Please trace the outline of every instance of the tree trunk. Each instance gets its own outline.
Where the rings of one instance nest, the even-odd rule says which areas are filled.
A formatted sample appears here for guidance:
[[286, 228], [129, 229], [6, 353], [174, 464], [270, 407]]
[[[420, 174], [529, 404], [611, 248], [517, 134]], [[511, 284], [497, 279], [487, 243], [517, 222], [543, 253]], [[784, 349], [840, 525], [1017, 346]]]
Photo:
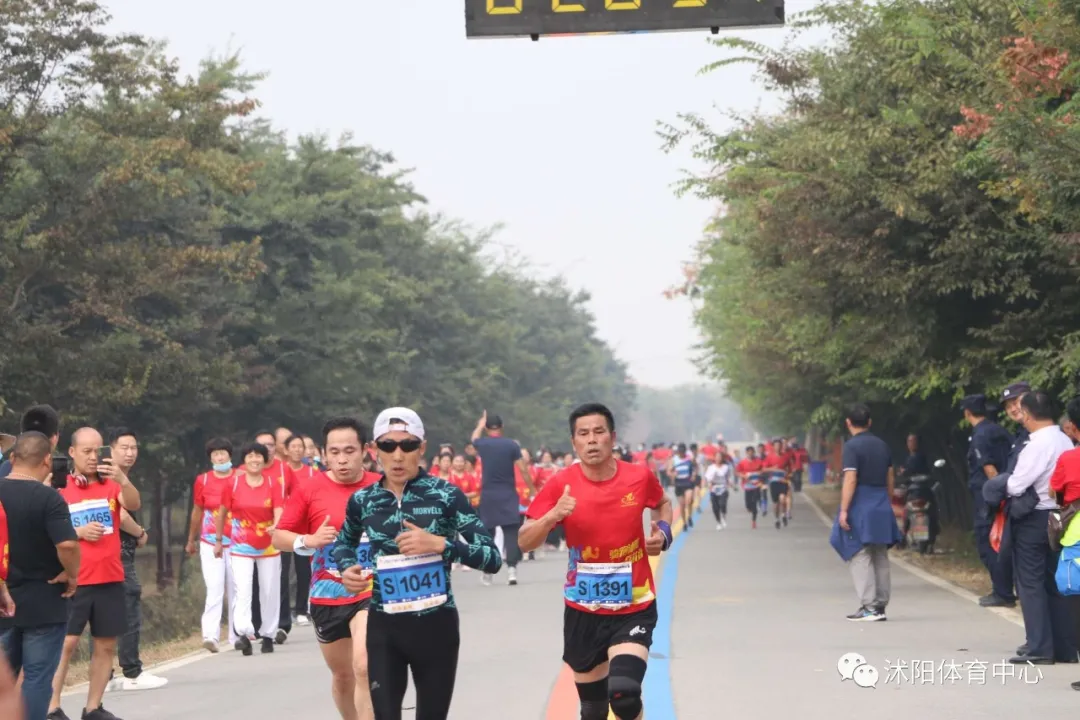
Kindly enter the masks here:
[[159, 478], [154, 496], [154, 509], [153, 516], [156, 520], [154, 536], [156, 545], [157, 567], [157, 585], [160, 591], [168, 586], [167, 567], [167, 539], [165, 533], [165, 525], [162, 520], [163, 516], [165, 486], [163, 478]]

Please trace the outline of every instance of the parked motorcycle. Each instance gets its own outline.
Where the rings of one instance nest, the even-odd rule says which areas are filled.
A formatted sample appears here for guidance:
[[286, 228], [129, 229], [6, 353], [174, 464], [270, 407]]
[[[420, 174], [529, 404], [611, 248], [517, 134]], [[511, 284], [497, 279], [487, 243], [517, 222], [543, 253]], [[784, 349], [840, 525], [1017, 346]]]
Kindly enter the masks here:
[[[940, 488], [940, 483], [934, 481], [931, 475], [914, 475], [909, 478], [905, 491], [905, 502], [904, 511], [906, 516], [904, 534], [908, 544], [922, 554], [929, 554], [933, 552], [935, 542], [940, 532], [939, 512], [937, 496], [937, 492]], [[945, 466], [945, 461], [940, 459], [934, 462], [934, 467], [939, 469]]]

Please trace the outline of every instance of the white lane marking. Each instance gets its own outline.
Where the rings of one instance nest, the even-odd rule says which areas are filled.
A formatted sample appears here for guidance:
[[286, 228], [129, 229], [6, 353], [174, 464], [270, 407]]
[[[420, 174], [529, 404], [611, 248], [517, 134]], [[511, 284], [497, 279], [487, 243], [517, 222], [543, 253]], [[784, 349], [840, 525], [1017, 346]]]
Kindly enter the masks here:
[[[979, 597], [966, 589], [947, 581], [890, 554], [890, 562], [912, 574], [926, 582], [951, 593], [978, 606]], [[985, 608], [979, 607], [1021, 627], [1024, 626], [1022, 615], [1017, 609], [995, 607]], [[813, 510], [826, 527], [832, 528], [833, 522], [813, 499], [805, 493], [797, 493], [796, 497], [800, 496]]]

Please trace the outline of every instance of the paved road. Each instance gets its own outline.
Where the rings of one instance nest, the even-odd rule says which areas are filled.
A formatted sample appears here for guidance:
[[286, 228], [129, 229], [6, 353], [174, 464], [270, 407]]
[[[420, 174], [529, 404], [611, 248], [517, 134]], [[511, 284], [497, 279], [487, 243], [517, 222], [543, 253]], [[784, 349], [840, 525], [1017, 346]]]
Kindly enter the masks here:
[[[853, 624], [843, 619], [856, 605], [848, 573], [827, 544], [827, 529], [805, 501], [800, 501], [792, 526], [780, 532], [768, 526], [751, 531], [735, 494], [728, 529], [718, 533], [704, 515], [661, 566], [661, 596], [671, 613], [661, 610], [661, 627], [647, 683], [646, 709], [649, 720], [702, 720], [729, 715], [747, 720], [792, 716], [812, 720], [870, 713], [876, 718], [966, 717], [1017, 717], [1023, 712], [1073, 714], [1078, 698], [1067, 683], [1080, 678], [1080, 664], [1043, 668], [1041, 681], [993, 677], [993, 666], [1009, 656], [1022, 639], [1022, 629], [1009, 620], [977, 607], [965, 598], [896, 568], [893, 574], [894, 599], [887, 623]], [[461, 612], [463, 643], [452, 718], [468, 719], [494, 717], [528, 720], [544, 719], [561, 669], [561, 586], [566, 558], [560, 552], [522, 564], [518, 587], [505, 586], [505, 572], [494, 587], [482, 587], [477, 572], [455, 573], [454, 582]], [[310, 628], [300, 628], [272, 655], [245, 658], [231, 651], [161, 672], [171, 683], [159, 691], [107, 694], [105, 706], [126, 720], [177, 720], [218, 715], [331, 720], [336, 716], [329, 696], [329, 679]], [[876, 689], [864, 689], [839, 678], [837, 660], [847, 652], [860, 652], [880, 673]], [[900, 661], [955, 665], [952, 684], [935, 674], [921, 684], [900, 680], [887, 667]], [[78, 717], [82, 694], [65, 698], [67, 714]], [[975, 662], [987, 662], [983, 684], [978, 678]]]

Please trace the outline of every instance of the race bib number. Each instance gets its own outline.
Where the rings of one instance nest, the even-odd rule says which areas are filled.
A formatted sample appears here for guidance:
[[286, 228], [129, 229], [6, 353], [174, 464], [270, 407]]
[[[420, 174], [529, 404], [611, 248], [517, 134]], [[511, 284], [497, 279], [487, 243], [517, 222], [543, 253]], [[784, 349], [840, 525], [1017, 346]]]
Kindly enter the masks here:
[[371, 548], [370, 541], [366, 533], [364, 533], [358, 546], [356, 556], [358, 565], [366, 569], [371, 569], [373, 565], [371, 558]]
[[632, 603], [632, 563], [578, 563], [576, 571], [576, 584], [574, 588], [574, 596], [571, 600], [582, 605], [615, 609], [625, 608]]
[[391, 614], [416, 612], [444, 605], [448, 599], [445, 569], [441, 554], [430, 553], [416, 556], [392, 555], [378, 557], [376, 573], [384, 612]]
[[104, 534], [108, 535], [114, 533], [114, 522], [108, 499], [91, 499], [82, 501], [69, 505], [69, 510], [73, 527], [77, 529], [93, 522], [97, 522], [104, 526]]

